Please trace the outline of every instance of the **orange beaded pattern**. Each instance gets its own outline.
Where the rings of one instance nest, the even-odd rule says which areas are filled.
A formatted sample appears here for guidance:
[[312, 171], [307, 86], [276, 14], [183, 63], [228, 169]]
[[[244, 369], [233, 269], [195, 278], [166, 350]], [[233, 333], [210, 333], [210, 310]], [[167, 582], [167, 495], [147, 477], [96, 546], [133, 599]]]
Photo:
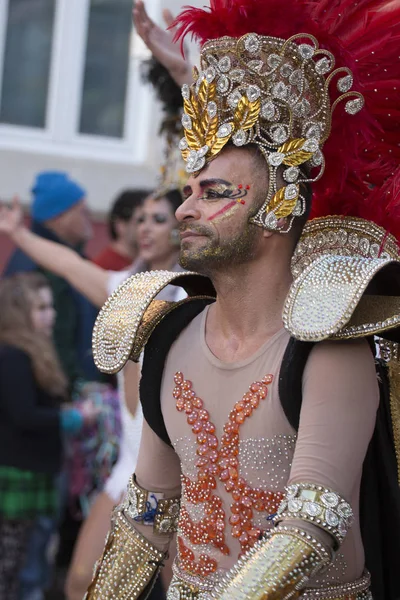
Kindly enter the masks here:
[[[254, 526], [252, 520], [254, 511], [275, 514], [285, 493], [268, 491], [258, 488], [252, 488], [239, 474], [239, 428], [267, 396], [268, 386], [273, 380], [273, 375], [267, 375], [259, 382], [254, 382], [230, 413], [220, 443], [215, 434], [216, 430], [202, 401], [194, 392], [192, 382], [184, 379], [183, 374], [179, 372], [174, 376], [175, 386], [173, 393], [178, 411], [187, 413], [187, 421], [196, 437], [198, 446], [196, 452], [198, 459], [196, 463], [198, 475], [195, 481], [186, 476], [182, 476], [183, 491], [186, 501], [196, 505], [202, 504], [206, 516], [198, 522], [193, 522], [185, 506], [181, 507], [179, 530], [193, 545], [209, 544], [224, 554], [229, 556], [230, 552], [225, 540], [226, 516], [222, 500], [214, 494], [219, 479], [233, 499], [230, 509], [231, 514], [229, 520], [232, 536], [238, 539], [243, 553], [253, 546], [260, 536], [262, 530]], [[209, 575], [217, 570], [217, 561], [206, 554], [201, 554], [197, 562], [193, 551], [185, 545], [183, 538], [179, 536], [178, 541], [181, 568], [195, 575]]]

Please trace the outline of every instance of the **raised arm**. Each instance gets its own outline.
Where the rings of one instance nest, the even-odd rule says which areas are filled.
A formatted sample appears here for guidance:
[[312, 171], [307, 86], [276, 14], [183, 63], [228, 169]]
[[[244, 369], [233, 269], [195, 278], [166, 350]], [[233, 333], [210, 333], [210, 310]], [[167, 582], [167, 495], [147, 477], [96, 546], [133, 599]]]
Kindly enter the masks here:
[[96, 306], [101, 307], [104, 303], [108, 296], [107, 290], [108, 272], [80, 256], [77, 252], [63, 245], [42, 238], [23, 226], [23, 212], [18, 200], [14, 199], [11, 206], [0, 206], [0, 233], [6, 234], [12, 241], [36, 263], [41, 267], [65, 279], [75, 288], [85, 296]]
[[[180, 50], [180, 44], [173, 41], [174, 36], [173, 31], [163, 29], [154, 23], [147, 13], [143, 0], [139, 0], [134, 4], [133, 17], [137, 32], [152, 54], [169, 72], [171, 76], [180, 87], [185, 83], [189, 84], [192, 83], [190, 62], [183, 57]], [[166, 27], [170, 26], [173, 20], [172, 15], [168, 9], [163, 9], [163, 16]]]

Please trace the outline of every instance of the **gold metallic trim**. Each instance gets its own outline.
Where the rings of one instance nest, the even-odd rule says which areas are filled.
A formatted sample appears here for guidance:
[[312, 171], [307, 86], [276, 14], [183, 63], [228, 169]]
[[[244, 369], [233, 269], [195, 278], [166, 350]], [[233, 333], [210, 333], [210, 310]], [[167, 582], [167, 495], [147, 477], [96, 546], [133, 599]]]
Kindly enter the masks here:
[[193, 282], [197, 283], [196, 288], [200, 290], [204, 281], [204, 289], [210, 290], [210, 283], [208, 279], [195, 273], [185, 272], [152, 271], [137, 274], [125, 281], [110, 297], [106, 302], [97, 317], [93, 332], [93, 350], [94, 362], [99, 370], [106, 373], [116, 373], [121, 370], [129, 359], [138, 361], [140, 354], [154, 329], [166, 315], [179, 305], [200, 298], [215, 298], [208, 295], [197, 295], [188, 289], [189, 298], [176, 303], [157, 301], [153, 304], [154, 299], [161, 290], [174, 281], [181, 280], [184, 288], [192, 288]]
[[398, 474], [398, 480], [400, 485], [400, 362], [393, 360], [389, 362], [390, 396], [390, 403], [395, 451], [397, 460]]
[[[283, 317], [284, 326], [297, 339], [305, 341], [320, 341], [336, 336], [349, 322], [368, 285], [377, 274], [385, 267], [397, 262], [389, 258], [383, 259], [375, 259], [350, 256], [322, 255], [314, 260], [292, 284], [284, 306]], [[376, 324], [365, 323], [354, 328], [352, 335], [359, 334], [367, 335], [366, 331], [369, 325], [375, 326]], [[394, 319], [383, 322], [383, 327], [387, 329], [395, 327], [398, 322], [398, 315], [392, 315]], [[378, 333], [381, 329], [377, 326], [372, 333]]]
[[217, 586], [211, 596], [216, 600], [260, 600], [264, 598], [279, 598], [283, 600], [294, 597], [298, 597], [298, 592], [305, 587], [306, 582], [332, 561], [332, 554], [319, 542], [305, 532], [299, 529], [279, 526], [272, 533], [267, 540], [260, 540], [234, 566]]
[[400, 325], [400, 297], [392, 296], [364, 295], [361, 299], [350, 319], [349, 323], [345, 327], [332, 337], [334, 339], [344, 339], [362, 337], [378, 334], [383, 336], [384, 332], [392, 329]]
[[126, 494], [121, 506], [121, 508], [126, 515], [132, 519], [142, 524], [152, 526], [155, 533], [169, 535], [177, 531], [180, 508], [180, 497], [169, 498], [165, 498], [163, 493], [147, 491], [139, 486], [133, 474], [129, 481]]
[[99, 600], [117, 598], [128, 600], [135, 600], [144, 592], [143, 600], [149, 593], [166, 556], [165, 552], [161, 552], [136, 531], [133, 526], [118, 508], [114, 510], [112, 528], [106, 540], [104, 552], [96, 566], [93, 580], [85, 596], [85, 600]]
[[335, 549], [339, 548], [354, 520], [353, 511], [349, 503], [336, 492], [323, 486], [310, 483], [296, 483], [287, 486], [285, 498], [281, 503], [274, 519], [275, 523], [279, 523], [294, 519], [307, 521], [326, 531], [332, 536], [335, 541]]

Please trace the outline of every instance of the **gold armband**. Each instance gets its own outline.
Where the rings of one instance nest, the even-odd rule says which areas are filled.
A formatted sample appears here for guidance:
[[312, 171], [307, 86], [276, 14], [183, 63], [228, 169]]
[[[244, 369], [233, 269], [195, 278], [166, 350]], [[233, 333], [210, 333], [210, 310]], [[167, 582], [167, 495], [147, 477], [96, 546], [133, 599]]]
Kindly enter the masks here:
[[353, 522], [354, 518], [350, 504], [346, 501], [337, 493], [327, 488], [313, 484], [307, 483], [290, 484], [286, 489], [286, 497], [281, 503], [274, 521], [279, 523], [288, 519], [299, 519], [311, 522], [315, 525], [328, 532], [335, 540], [336, 549], [340, 546]]
[[102, 557], [95, 566], [94, 578], [83, 600], [123, 599], [127, 600], [146, 599], [150, 592], [166, 557], [166, 553], [161, 552], [136, 531], [133, 526], [122, 512], [120, 506], [114, 510], [111, 530], [108, 535]]
[[332, 561], [332, 554], [319, 542], [305, 532], [295, 528], [277, 527], [268, 538], [258, 541], [236, 564], [228, 573], [212, 594], [213, 599], [224, 600], [283, 600], [297, 598], [307, 581]]
[[125, 514], [133, 520], [144, 525], [153, 526], [154, 533], [161, 534], [171, 534], [177, 531], [180, 508], [180, 498], [165, 498], [163, 493], [149, 492], [140, 487], [136, 481], [133, 474], [130, 479], [125, 497], [121, 506]]

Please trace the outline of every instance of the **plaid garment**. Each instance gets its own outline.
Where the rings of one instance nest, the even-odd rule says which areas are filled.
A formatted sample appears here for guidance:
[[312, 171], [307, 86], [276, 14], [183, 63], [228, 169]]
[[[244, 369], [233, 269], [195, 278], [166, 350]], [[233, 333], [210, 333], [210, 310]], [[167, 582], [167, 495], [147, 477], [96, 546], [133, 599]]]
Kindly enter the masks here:
[[57, 502], [57, 495], [53, 476], [45, 474], [21, 470], [13, 467], [5, 466], [0, 466], [0, 516], [6, 519], [33, 519], [40, 515], [52, 515], [56, 512]]

